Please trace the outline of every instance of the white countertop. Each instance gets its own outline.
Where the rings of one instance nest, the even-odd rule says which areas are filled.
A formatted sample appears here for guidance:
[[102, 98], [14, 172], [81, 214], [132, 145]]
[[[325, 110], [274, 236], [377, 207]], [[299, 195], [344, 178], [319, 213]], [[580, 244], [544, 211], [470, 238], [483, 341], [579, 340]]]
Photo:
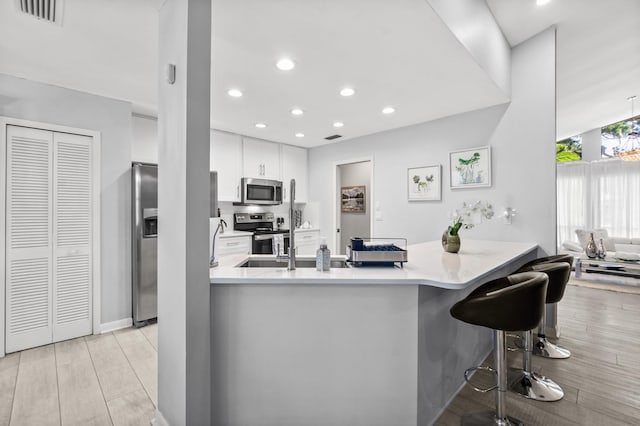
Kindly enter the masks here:
[[538, 246], [534, 243], [503, 242], [463, 239], [459, 254], [444, 253], [440, 240], [432, 241], [408, 246], [408, 260], [403, 267], [387, 267], [333, 268], [327, 272], [319, 272], [312, 268], [299, 268], [294, 271], [287, 271], [285, 263], [282, 268], [241, 268], [235, 266], [244, 262], [249, 255], [230, 255], [219, 259], [219, 266], [210, 270], [210, 284], [325, 284], [329, 285], [362, 284], [406, 285], [424, 285], [450, 289], [462, 289], [477, 282], [492, 272], [535, 251]]

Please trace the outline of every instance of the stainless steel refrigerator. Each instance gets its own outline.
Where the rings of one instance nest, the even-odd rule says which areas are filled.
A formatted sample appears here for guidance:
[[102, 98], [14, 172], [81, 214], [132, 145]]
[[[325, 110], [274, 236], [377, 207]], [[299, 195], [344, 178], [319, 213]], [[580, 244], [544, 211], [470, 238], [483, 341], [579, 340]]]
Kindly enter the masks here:
[[[157, 317], [157, 246], [158, 226], [157, 179], [158, 173], [156, 164], [142, 163], [137, 162], [132, 164], [131, 176], [132, 180], [132, 310], [133, 322], [136, 327], [142, 326]], [[217, 184], [217, 172], [210, 172], [210, 217], [218, 217]]]
[[136, 327], [144, 325], [150, 320], [157, 318], [157, 238], [158, 226], [157, 193], [157, 164], [133, 163], [131, 172], [132, 180], [132, 310], [133, 322]]

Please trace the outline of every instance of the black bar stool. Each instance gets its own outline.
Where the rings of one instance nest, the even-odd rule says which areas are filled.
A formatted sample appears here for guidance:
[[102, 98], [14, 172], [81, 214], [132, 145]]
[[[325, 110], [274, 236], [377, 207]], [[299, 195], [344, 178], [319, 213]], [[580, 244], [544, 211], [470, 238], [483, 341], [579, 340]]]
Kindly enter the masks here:
[[[570, 278], [570, 272], [573, 265], [574, 258], [570, 255], [554, 255], [537, 259], [526, 264], [520, 268], [518, 272], [535, 271], [538, 265], [553, 263], [567, 263], [569, 266], [569, 272], [564, 280], [559, 279], [553, 282], [550, 279], [546, 302], [548, 304], [559, 302], [562, 298], [568, 282]], [[558, 359], [565, 359], [571, 357], [571, 352], [567, 349], [554, 344], [548, 341], [546, 335], [546, 315], [543, 315], [542, 321], [539, 327], [536, 341], [533, 345], [533, 354], [542, 357]]]
[[[509, 368], [508, 375], [509, 389], [514, 392], [531, 399], [542, 401], [556, 401], [560, 399], [564, 396], [564, 392], [558, 384], [551, 380], [533, 371], [532, 370], [533, 330], [529, 330], [524, 333], [525, 343], [524, 341], [523, 364], [522, 369], [514, 368]], [[530, 271], [542, 272], [546, 274], [548, 278], [547, 292], [545, 298], [547, 303], [556, 297], [561, 286], [563, 289], [570, 274], [570, 266], [566, 263], [543, 263], [533, 264], [527, 267]]]
[[[475, 290], [464, 299], [456, 303], [450, 310], [451, 315], [455, 318], [468, 323], [493, 329], [495, 333], [495, 372], [497, 376], [497, 385], [484, 391], [496, 390], [496, 407], [495, 412], [491, 411], [465, 414], [461, 420], [461, 425], [479, 425], [483, 424], [512, 425], [523, 425], [520, 420], [507, 416], [506, 409], [507, 376], [506, 363], [506, 331], [526, 331], [535, 328], [539, 323], [543, 314], [548, 278], [545, 274], [537, 272], [525, 272], [494, 280], [484, 284]], [[468, 372], [475, 369], [471, 368], [465, 371], [465, 380], [468, 380]]]

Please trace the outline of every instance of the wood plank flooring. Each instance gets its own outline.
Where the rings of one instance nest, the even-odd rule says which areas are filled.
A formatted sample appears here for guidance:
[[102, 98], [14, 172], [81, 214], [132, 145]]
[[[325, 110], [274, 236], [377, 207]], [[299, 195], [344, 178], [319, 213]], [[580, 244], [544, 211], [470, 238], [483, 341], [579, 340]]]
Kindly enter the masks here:
[[0, 425], [149, 425], [154, 415], [157, 396], [157, 323], [139, 329], [131, 328], [101, 335], [83, 337], [8, 355], [0, 360]]
[[[534, 356], [533, 361], [534, 370], [557, 382], [565, 392], [565, 398], [556, 402], [545, 402], [533, 401], [509, 392], [507, 396], [507, 413], [531, 425], [591, 425], [595, 426], [640, 425], [640, 295], [569, 285], [562, 300], [558, 306], [558, 319], [561, 335], [557, 342], [572, 351], [572, 357], [566, 360], [546, 359]], [[459, 425], [462, 414], [475, 411], [494, 410], [494, 393], [481, 394], [465, 386], [434, 425]], [[521, 353], [508, 353], [509, 366], [521, 366]], [[477, 377], [478, 383], [489, 384], [489, 377]], [[494, 362], [490, 354], [484, 365], [490, 365]]]
[[[149, 425], [154, 414], [157, 397], [157, 323], [140, 329], [131, 328], [96, 336], [89, 336], [8, 355], [0, 360], [0, 425]], [[531, 425], [592, 425], [597, 426], [640, 425], [640, 294], [627, 294], [592, 288], [569, 286], [558, 308], [561, 334], [560, 343], [574, 353], [569, 360], [551, 360], [534, 357], [534, 369], [558, 382], [565, 391], [565, 399], [552, 403], [531, 401], [511, 393], [507, 395], [508, 412]], [[492, 409], [494, 405], [494, 394], [480, 394], [465, 386], [437, 421], [435, 425], [459, 425], [462, 413]], [[509, 365], [519, 366], [521, 362], [519, 353], [509, 353]], [[491, 355], [486, 363], [491, 364]]]

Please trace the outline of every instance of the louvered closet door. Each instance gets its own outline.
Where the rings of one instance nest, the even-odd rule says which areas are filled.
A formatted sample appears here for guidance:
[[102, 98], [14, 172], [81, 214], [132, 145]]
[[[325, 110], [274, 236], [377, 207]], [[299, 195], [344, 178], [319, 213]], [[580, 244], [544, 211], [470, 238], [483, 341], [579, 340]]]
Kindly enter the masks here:
[[6, 352], [11, 352], [52, 342], [52, 256], [53, 252], [52, 223], [52, 156], [53, 136], [51, 132], [15, 126], [7, 126], [7, 135], [6, 273]]
[[92, 197], [93, 180], [92, 161], [92, 137], [60, 133], [54, 133], [53, 196], [53, 342], [90, 334], [92, 330]]

